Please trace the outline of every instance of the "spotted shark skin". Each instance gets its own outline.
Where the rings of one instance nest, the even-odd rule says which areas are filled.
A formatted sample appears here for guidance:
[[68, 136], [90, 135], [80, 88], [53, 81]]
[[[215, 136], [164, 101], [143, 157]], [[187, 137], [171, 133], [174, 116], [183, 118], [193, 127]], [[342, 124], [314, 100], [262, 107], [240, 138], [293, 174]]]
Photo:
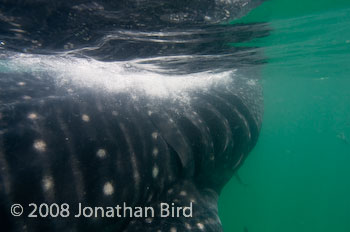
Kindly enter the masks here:
[[[225, 81], [177, 91], [166, 97], [149, 94], [141, 88], [129, 88], [122, 91], [109, 91], [97, 85], [81, 85], [71, 81], [60, 83], [54, 64], [39, 73], [24, 69], [15, 60], [9, 70], [2, 69], [11, 51], [38, 54], [51, 49], [57, 52], [67, 51], [77, 45], [92, 46], [100, 39], [100, 27], [104, 32], [114, 23], [120, 26], [119, 34], [96, 49], [78, 53], [102, 60], [122, 60], [162, 56], [175, 58], [168, 63], [161, 59], [159, 65], [166, 68], [183, 68], [183, 73], [203, 63], [197, 72], [211, 70], [220, 64], [215, 60], [198, 60], [190, 65], [179, 64], [177, 55], [190, 55], [189, 64], [193, 54], [212, 41], [211, 37], [198, 45], [186, 41], [182, 44], [165, 40], [152, 32], [173, 26], [176, 33], [183, 27], [210, 24], [239, 17], [262, 1], [239, 0], [235, 1], [223, 1], [197, 0], [191, 2], [191, 6], [184, 9], [181, 1], [141, 1], [135, 0], [119, 1], [40, 1], [34, 0], [16, 1], [0, 0], [0, 28], [7, 41], [0, 43], [0, 230], [8, 232], [35, 232], [39, 231], [70, 232], [119, 231], [123, 232], [146, 231], [178, 232], [182, 231], [219, 232], [222, 228], [218, 214], [217, 201], [223, 187], [237, 171], [257, 142], [262, 121], [263, 107], [262, 93], [257, 75], [248, 75], [244, 72], [228, 72]], [[125, 204], [131, 207], [153, 207], [157, 213], [162, 202], [181, 207], [193, 205], [193, 217], [146, 217], [76, 218], [79, 204], [92, 207], [112, 207]], [[71, 217], [47, 217], [29, 218], [32, 204], [69, 204]], [[155, 43], [145, 43], [141, 37], [129, 42], [130, 30], [146, 30], [147, 38], [156, 38]], [[21, 204], [24, 208], [23, 216], [15, 217], [10, 212], [12, 204]], [[243, 36], [260, 37], [252, 33], [246, 33], [246, 25], [233, 30], [232, 35], [243, 29], [243, 35], [238, 35], [234, 38], [240, 43]], [[67, 23], [51, 31], [53, 18]], [[224, 67], [231, 69], [232, 62], [239, 58], [232, 55], [227, 58]], [[247, 50], [232, 48], [241, 58]], [[219, 42], [213, 51], [222, 48], [222, 54], [228, 55]], [[66, 38], [65, 43], [55, 44], [62, 35]], [[131, 21], [128, 13], [121, 15], [118, 11], [135, 13]], [[31, 20], [40, 25], [40, 30], [32, 26]], [[164, 48], [163, 41], [174, 45]], [[169, 74], [164, 74], [163, 78], [166, 83]], [[200, 37], [207, 34], [201, 28]], [[123, 49], [132, 49], [134, 44], [136, 51]], [[145, 17], [144, 13], [155, 17]], [[82, 20], [87, 24], [82, 28]], [[112, 49], [111, 54], [103, 54]], [[215, 57], [208, 54], [203, 57]], [[227, 31], [228, 27], [219, 30]], [[224, 40], [220, 43], [231, 42]]]
[[[217, 211], [217, 200], [221, 189], [243, 162], [257, 140], [261, 122], [262, 108], [261, 91], [259, 85], [252, 85], [246, 80], [232, 77], [233, 83], [228, 86], [214, 86], [207, 90], [191, 91], [190, 103], [180, 103], [170, 99], [158, 99], [145, 96], [135, 99], [128, 93], [107, 93], [92, 89], [82, 88], [69, 88], [58, 86], [48, 77], [39, 79], [29, 74], [1, 73], [0, 78], [0, 197], [1, 226], [8, 231], [94, 231], [102, 229], [110, 231], [221, 231], [221, 225]], [[161, 202], [175, 203], [180, 206], [193, 202], [193, 217], [165, 218], [117, 218], [111, 219], [71, 218], [38, 218], [14, 217], [10, 215], [10, 206], [15, 203], [26, 205], [33, 203], [39, 204], [66, 203], [75, 207], [79, 202], [84, 205], [106, 207], [125, 203], [129, 206], [157, 206]]]

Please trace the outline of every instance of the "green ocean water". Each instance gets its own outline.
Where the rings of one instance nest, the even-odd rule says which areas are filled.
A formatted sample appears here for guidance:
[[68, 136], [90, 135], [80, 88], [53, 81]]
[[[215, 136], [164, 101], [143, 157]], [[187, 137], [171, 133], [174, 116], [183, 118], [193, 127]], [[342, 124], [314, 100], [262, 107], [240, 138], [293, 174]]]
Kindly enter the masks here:
[[272, 30], [270, 36], [250, 43], [255, 46], [263, 47], [268, 63], [262, 68], [262, 82], [264, 90], [265, 111], [263, 125], [258, 143], [238, 173], [245, 185], [240, 184], [234, 177], [225, 188], [219, 202], [219, 211], [225, 232], [247, 231], [254, 232], [350, 232], [350, 0], [334, 1], [327, 0], [319, 1], [303, 0], [305, 1], [270, 0], [259, 7], [237, 22], [268, 22]]

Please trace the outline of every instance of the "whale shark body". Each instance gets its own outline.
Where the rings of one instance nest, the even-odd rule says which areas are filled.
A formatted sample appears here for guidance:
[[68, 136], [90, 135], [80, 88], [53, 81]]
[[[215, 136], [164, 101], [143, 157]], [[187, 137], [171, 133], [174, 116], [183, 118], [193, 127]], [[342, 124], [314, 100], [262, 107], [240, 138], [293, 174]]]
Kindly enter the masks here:
[[[266, 35], [266, 30], [260, 25], [224, 26], [216, 23], [240, 16], [260, 1], [193, 1], [190, 7], [184, 7], [185, 3], [165, 1], [122, 1], [78, 2], [1, 1], [2, 41], [0, 63], [0, 231], [199, 231], [222, 231], [217, 206], [218, 197], [223, 187], [239, 168], [258, 140], [263, 111], [262, 94], [256, 67], [258, 63], [255, 49], [229, 47], [226, 43], [247, 40]], [[106, 28], [96, 30], [106, 24], [118, 29], [102, 35]], [[64, 19], [71, 24], [60, 24], [53, 19]], [[54, 44], [53, 39], [58, 36], [63, 39]], [[231, 7], [222, 11], [221, 4]]]

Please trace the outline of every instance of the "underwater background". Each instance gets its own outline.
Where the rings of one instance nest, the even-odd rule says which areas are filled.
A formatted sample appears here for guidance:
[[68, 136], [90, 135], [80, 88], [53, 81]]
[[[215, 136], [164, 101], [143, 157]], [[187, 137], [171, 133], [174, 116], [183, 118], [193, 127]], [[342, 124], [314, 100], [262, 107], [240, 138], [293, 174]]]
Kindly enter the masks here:
[[[179, 28], [190, 35], [201, 34], [195, 37], [200, 43], [191, 43], [192, 37], [171, 30], [163, 35], [155, 33], [127, 34], [122, 30], [105, 37], [100, 41], [99, 25], [88, 29], [93, 30], [90, 47], [95, 48], [82, 53], [103, 61], [126, 60], [135, 58], [129, 54], [136, 54], [144, 59], [142, 65], [130, 62], [132, 68], [152, 64], [161, 66], [162, 72], [170, 67], [180, 73], [201, 72], [212, 69], [220, 64], [221, 72], [235, 67], [235, 56], [240, 50], [232, 49], [232, 54], [226, 59], [203, 59], [201, 55], [226, 55], [226, 47], [219, 50], [225, 42], [233, 40], [232, 44], [235, 48], [248, 46], [261, 48], [267, 61], [262, 67], [262, 76], [261, 81], [264, 91], [264, 114], [263, 125], [258, 143], [238, 172], [239, 178], [233, 178], [223, 191], [219, 201], [219, 211], [225, 232], [315, 232], [350, 232], [350, 43], [350, 0], [303, 0], [269, 0], [239, 20], [231, 22], [232, 24], [265, 22], [271, 30], [267, 36], [264, 28], [245, 29], [249, 32], [244, 34], [244, 41], [251, 37], [256, 39], [243, 43], [239, 43], [239, 37], [230, 39], [228, 37], [242, 31], [246, 27], [230, 28], [213, 27], [207, 34], [189, 27]], [[45, 53], [50, 49], [64, 50], [73, 49], [73, 42], [77, 45], [89, 38], [85, 38], [87, 28], [81, 31], [77, 22], [80, 35], [57, 42], [49, 37], [43, 43], [45, 49], [36, 52]], [[28, 43], [21, 36], [19, 40], [10, 36], [0, 41], [0, 48], [7, 46], [16, 51], [27, 52]], [[113, 47], [119, 43], [128, 45], [130, 41], [135, 45], [135, 51], [121, 52]], [[81, 67], [105, 70], [105, 66], [99, 67], [100, 63], [82, 63]], [[151, 59], [147, 56], [174, 55], [174, 60]], [[187, 56], [198, 55], [194, 61], [190, 59], [179, 62], [176, 57], [183, 54]], [[7, 66], [6, 59], [0, 59], [0, 71], [5, 73]], [[246, 59], [251, 58], [250, 63], [259, 63], [260, 58], [248, 53]], [[57, 60], [49, 61], [44, 67], [57, 66]], [[164, 42], [176, 46], [163, 48], [157, 45]], [[29, 36], [35, 50], [38, 42]], [[216, 43], [207, 42], [217, 38], [223, 38]], [[92, 17], [91, 21], [100, 22]], [[17, 34], [24, 34], [19, 29]], [[78, 46], [74, 49], [82, 49]]]
[[271, 0], [266, 2], [235, 23], [246, 22], [267, 22], [272, 30], [270, 36], [252, 41], [249, 45], [263, 47], [267, 61], [262, 72], [262, 82], [264, 90], [265, 110], [262, 129], [258, 143], [238, 172], [241, 183], [234, 177], [223, 191], [219, 203], [219, 211], [225, 231], [274, 232], [302, 232], [311, 231], [324, 232], [329, 231], [346, 232], [350, 231], [350, 63], [350, 1], [346, 0], [301, 1]]

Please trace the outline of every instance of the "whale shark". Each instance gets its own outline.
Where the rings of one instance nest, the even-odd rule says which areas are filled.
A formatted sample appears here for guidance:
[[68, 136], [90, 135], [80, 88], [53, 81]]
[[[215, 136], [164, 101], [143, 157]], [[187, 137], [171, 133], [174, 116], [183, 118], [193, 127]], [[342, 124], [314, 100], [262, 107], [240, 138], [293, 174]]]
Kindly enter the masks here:
[[241, 166], [258, 139], [263, 113], [263, 100], [258, 69], [263, 62], [258, 48], [229, 45], [268, 35], [268, 29], [262, 24], [229, 25], [222, 22], [241, 17], [262, 2], [246, 0], [226, 1], [141, 1], [137, 0], [115, 1], [13, 1], [1, 0], [0, 15], [0, 223], [1, 231], [78, 231], [170, 231], [223, 231], [216, 204], [221, 190]]

